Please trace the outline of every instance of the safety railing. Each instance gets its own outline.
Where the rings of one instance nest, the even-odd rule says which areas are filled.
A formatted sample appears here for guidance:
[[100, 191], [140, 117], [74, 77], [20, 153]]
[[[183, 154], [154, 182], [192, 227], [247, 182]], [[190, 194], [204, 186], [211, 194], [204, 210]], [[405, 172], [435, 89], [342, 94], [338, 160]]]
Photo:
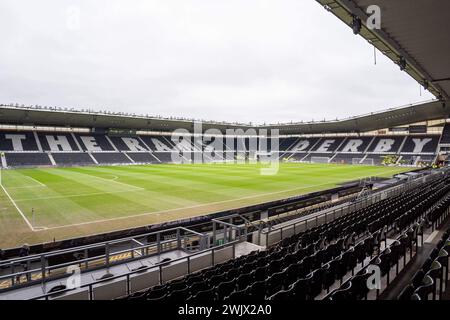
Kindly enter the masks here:
[[[83, 284], [75, 288], [68, 288], [52, 292], [47, 292], [44, 294], [33, 297], [32, 300], [47, 300], [58, 297], [72, 292], [75, 290], [87, 290], [87, 295], [89, 300], [95, 300], [94, 292], [94, 288], [103, 284], [117, 280], [125, 280], [126, 288], [126, 295], [129, 295], [140, 290], [133, 291], [131, 287], [131, 280], [134, 274], [135, 275], [141, 274], [155, 270], [158, 270], [158, 283], [154, 285], [161, 285], [165, 283], [164, 278], [164, 269], [179, 262], [186, 262], [187, 266], [187, 271], [185, 275], [187, 275], [195, 271], [200, 271], [192, 268], [192, 262], [197, 257], [209, 254], [211, 258], [209, 267], [216, 266], [216, 253], [230, 246], [232, 251], [231, 258], [232, 259], [236, 258], [236, 245], [241, 242], [241, 239], [234, 240], [236, 241], [206, 249], [189, 255], [171, 260], [167, 262], [141, 268], [122, 274], [109, 277], [105, 279], [101, 279], [85, 284]], [[69, 277], [73, 275], [66, 275]]]
[[[131, 237], [105, 242], [46, 253], [31, 255], [24, 257], [10, 259], [0, 263], [0, 292], [9, 289], [30, 285], [41, 282], [43, 284], [49, 281], [64, 277], [68, 266], [77, 265], [83, 272], [108, 267], [122, 263], [139, 259], [177, 249], [191, 253], [208, 247], [207, 235], [182, 227], [178, 227], [161, 231], [143, 234], [136, 237]], [[139, 241], [150, 237], [156, 241], [145, 244]], [[164, 235], [172, 235], [174, 238], [164, 239]], [[60, 264], [54, 261], [65, 261]], [[15, 271], [20, 268], [23, 271]], [[72, 260], [66, 257], [71, 256]]]

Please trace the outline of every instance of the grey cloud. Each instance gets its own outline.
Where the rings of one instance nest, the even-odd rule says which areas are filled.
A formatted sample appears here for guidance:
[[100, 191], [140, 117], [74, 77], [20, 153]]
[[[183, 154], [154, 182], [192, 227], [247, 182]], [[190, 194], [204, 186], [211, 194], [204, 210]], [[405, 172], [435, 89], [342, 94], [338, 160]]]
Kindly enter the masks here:
[[[373, 50], [366, 41], [353, 35], [350, 29], [312, 0], [229, 0], [225, 1], [179, 0], [90, 1], [48, 0], [3, 0], [0, 6], [0, 102], [6, 103], [13, 102], [54, 106], [87, 107], [99, 110], [126, 111], [155, 115], [188, 117], [219, 120], [262, 123], [270, 123], [342, 117], [364, 113], [431, 98], [428, 92], [419, 97], [419, 85], [378, 52], [378, 66], [373, 66]], [[68, 28], [71, 7], [80, 9], [80, 30]]]

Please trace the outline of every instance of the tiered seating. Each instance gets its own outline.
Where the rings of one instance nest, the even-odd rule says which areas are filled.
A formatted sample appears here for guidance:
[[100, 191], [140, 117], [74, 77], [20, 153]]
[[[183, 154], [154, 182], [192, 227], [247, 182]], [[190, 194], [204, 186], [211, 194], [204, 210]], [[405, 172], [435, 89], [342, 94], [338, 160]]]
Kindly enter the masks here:
[[69, 153], [65, 153], [61, 152], [59, 153], [53, 153], [52, 155], [57, 165], [91, 165], [95, 164], [91, 157], [90, 157], [88, 153], [74, 153], [76, 152]]
[[297, 141], [289, 151], [297, 153], [300, 152], [307, 152], [317, 145], [320, 139], [321, 138], [300, 138], [299, 141]]
[[122, 153], [117, 153], [119, 152], [114, 153], [110, 152], [99, 152], [97, 153], [92, 153], [92, 154], [99, 164], [122, 164], [131, 163], [130, 159], [129, 159]]
[[401, 150], [402, 154], [406, 153], [419, 154], [424, 153], [428, 153], [435, 154], [438, 144], [439, 140], [439, 136], [426, 136], [423, 135], [419, 136], [408, 136]]
[[84, 151], [114, 151], [114, 147], [108, 141], [105, 135], [101, 134], [76, 134], [76, 138], [78, 142], [83, 150]]
[[167, 139], [166, 137], [158, 136], [141, 136], [141, 138], [148, 147], [153, 151], [157, 152], [170, 151], [174, 149], [173, 143], [169, 141], [170, 139], [171, 138]]
[[159, 161], [153, 156], [149, 153], [143, 152], [127, 152], [127, 155], [137, 163], [158, 163]]
[[[295, 146], [299, 139], [300, 138], [296, 138], [293, 137], [289, 138], [279, 138], [279, 151], [284, 151], [289, 150], [293, 147]], [[268, 141], [268, 146], [270, 149], [270, 141]]]
[[73, 151], [80, 151], [78, 147], [71, 134], [65, 133], [39, 133], [38, 138], [44, 151], [64, 151], [68, 152]]
[[34, 136], [32, 132], [10, 132], [4, 131], [6, 132], [0, 132], [0, 151], [14, 151], [18, 152], [23, 151], [37, 151], [39, 150]]
[[[347, 273], [351, 273], [375, 253], [377, 257], [370, 262], [379, 264], [383, 274], [387, 276], [390, 269], [408, 250], [412, 251], [421, 234], [421, 223], [422, 215], [429, 207], [450, 190], [449, 178], [442, 178], [417, 187], [407, 193], [386, 199], [304, 232], [284, 239], [276, 245], [265, 251], [254, 252], [165, 284], [131, 295], [127, 299], [194, 301], [209, 300], [217, 300], [280, 299], [312, 300], [331, 287], [337, 281], [341, 281]], [[327, 298], [334, 300], [364, 298], [368, 287], [364, 287], [368, 274], [361, 271], [346, 282], [346, 287], [332, 292]], [[381, 253], [382, 244], [387, 242], [386, 238], [388, 230], [401, 231], [401, 237]]]
[[367, 151], [367, 152], [371, 153], [380, 154], [384, 153], [389, 154], [396, 154], [399, 150], [405, 138], [404, 136], [381, 136], [375, 138], [370, 145]]
[[[266, 145], [260, 140], [250, 146], [250, 138], [230, 138], [234, 143], [234, 147], [228, 145], [225, 136], [222, 142], [215, 141], [215, 137], [205, 142], [197, 136], [195, 141], [184, 139], [174, 142], [170, 135], [116, 136], [97, 133], [37, 132], [37, 141], [33, 132], [0, 132], [0, 152], [9, 152], [40, 151], [56, 153], [82, 152], [90, 152], [94, 153], [109, 152], [102, 157], [102, 164], [115, 163], [130, 163], [129, 159], [119, 153], [124, 152], [129, 154], [133, 161], [141, 163], [167, 163], [173, 162], [170, 152], [178, 151], [193, 152], [183, 158], [177, 157], [177, 162], [189, 162], [195, 153], [204, 152], [203, 157], [196, 157], [206, 162], [232, 160], [254, 159], [258, 155], [251, 151], [273, 151], [269, 138]], [[354, 159], [361, 159], [367, 156], [366, 164], [373, 163], [377, 165], [381, 164], [384, 156], [389, 155], [403, 156], [404, 161], [399, 163], [426, 165], [434, 163], [437, 150], [438, 136], [434, 135], [413, 135], [415, 136], [345, 137], [315, 137], [311, 138], [285, 137], [279, 138], [278, 157], [283, 160], [326, 163], [329, 159], [331, 163], [355, 163]], [[73, 165], [92, 164], [78, 159], [89, 159], [85, 156], [76, 157], [72, 156], [74, 160]], [[64, 156], [57, 156], [59, 164], [70, 165], [70, 157]], [[153, 159], [147, 152], [154, 153], [160, 161]], [[211, 151], [218, 147], [218, 152], [212, 152], [216, 156], [211, 157]], [[420, 161], [415, 161], [416, 156], [420, 156]], [[26, 165], [36, 165], [35, 161]], [[223, 156], [225, 150], [227, 157]], [[110, 156], [114, 158], [107, 159]]]
[[[423, 214], [430, 208], [434, 211], [442, 213], [444, 212], [443, 208], [447, 209], [449, 202], [446, 195], [450, 189], [447, 185], [450, 180], [447, 178], [439, 181], [430, 187], [426, 187], [422, 201], [416, 201], [412, 197], [411, 200], [403, 203], [400, 208], [393, 209], [392, 213], [389, 218], [393, 223], [395, 230], [400, 230], [400, 235], [389, 246], [370, 261], [369, 265], [378, 265], [381, 271], [381, 276], [386, 277], [386, 286], [389, 286], [390, 282], [391, 270], [395, 267], [396, 271], [395, 276], [399, 275], [399, 263], [402, 259], [404, 267], [406, 264], [406, 256], [408, 248], [412, 259], [413, 249], [413, 243], [415, 243], [417, 252], [418, 244], [418, 236], [421, 235], [423, 245], [423, 237], [422, 230], [426, 220], [430, 218]], [[367, 275], [366, 269], [362, 269], [357, 274], [327, 297], [332, 300], [346, 300], [350, 299], [361, 298], [358, 294], [361, 290], [367, 291], [367, 286], [363, 287], [357, 285], [360, 279]], [[434, 204], [437, 202], [442, 203], [440, 209], [435, 209]], [[419, 190], [418, 195], [421, 195]]]
[[363, 136], [365, 137], [349, 137], [341, 146], [337, 151], [337, 152], [342, 153], [352, 153], [356, 154], [360, 153], [364, 153], [369, 145], [373, 139], [373, 137]]
[[148, 150], [144, 144], [136, 137], [117, 137], [114, 136], [109, 138], [119, 151], [134, 151], [138, 152], [139, 151], [143, 152], [148, 151]]
[[311, 152], [326, 153], [332, 153], [336, 151], [344, 142], [346, 138], [342, 137], [329, 137], [325, 138], [322, 138], [320, 142], [317, 144], [311, 149]]
[[47, 153], [5, 153], [6, 160], [9, 167], [28, 166], [33, 166], [52, 165]]
[[440, 143], [443, 144], [450, 144], [450, 123], [446, 123], [446, 124], [443, 131]]
[[[399, 300], [434, 300], [441, 299], [444, 292], [447, 288], [449, 269], [450, 236], [450, 229], [443, 234], [441, 239], [438, 243], [435, 249], [433, 249], [428, 259], [424, 262], [419, 270], [415, 274], [408, 285], [401, 292], [398, 297]], [[447, 203], [447, 209], [449, 204]]]

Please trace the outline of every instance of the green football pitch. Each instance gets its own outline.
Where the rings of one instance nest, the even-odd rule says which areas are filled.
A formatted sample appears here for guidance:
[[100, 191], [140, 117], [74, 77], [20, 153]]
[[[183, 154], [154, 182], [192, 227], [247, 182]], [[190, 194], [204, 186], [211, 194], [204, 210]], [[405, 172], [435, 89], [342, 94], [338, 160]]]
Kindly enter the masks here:
[[133, 227], [196, 216], [330, 188], [344, 182], [371, 176], [389, 176], [409, 169], [393, 167], [314, 164], [281, 163], [278, 172], [274, 175], [261, 175], [262, 164], [165, 164], [134, 166], [117, 166], [2, 170], [1, 175], [0, 204], [0, 247], [9, 247], [29, 243], [45, 242]]

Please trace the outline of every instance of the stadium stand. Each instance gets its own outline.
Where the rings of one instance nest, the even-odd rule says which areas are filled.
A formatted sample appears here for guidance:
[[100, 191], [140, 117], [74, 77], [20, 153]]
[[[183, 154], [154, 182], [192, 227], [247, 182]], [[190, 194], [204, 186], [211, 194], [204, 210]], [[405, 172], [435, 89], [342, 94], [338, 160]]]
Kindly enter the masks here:
[[83, 151], [95, 152], [96, 151], [115, 151], [114, 147], [111, 144], [107, 139], [105, 135], [101, 134], [75, 134], [76, 138]]
[[[406, 264], [417, 252], [417, 248], [423, 241], [423, 230], [426, 218], [431, 215], [428, 210], [437, 202], [448, 200], [445, 196], [450, 190], [450, 177], [446, 176], [413, 187], [410, 191], [381, 201], [343, 217], [301, 233], [285, 238], [276, 245], [263, 251], [257, 251], [173, 281], [128, 296], [124, 299], [157, 301], [166, 300], [188, 301], [221, 300], [241, 301], [254, 299], [285, 300], [313, 300], [319, 298], [334, 300], [348, 300], [367, 299], [369, 291], [365, 283], [370, 274], [366, 268], [371, 265], [378, 265], [382, 273], [385, 289]], [[375, 293], [378, 297], [382, 289], [378, 289]], [[387, 239], [396, 234], [396, 240]], [[443, 212], [433, 208], [431, 212]], [[447, 208], [443, 204], [440, 208]]]
[[92, 156], [96, 159], [99, 164], [125, 164], [133, 162], [123, 153], [100, 152], [99, 152], [95, 153], [92, 153]]
[[110, 137], [110, 139], [115, 147], [120, 151], [142, 152], [144, 152], [149, 151], [146, 146], [142, 143], [138, 137]]
[[440, 142], [440, 144], [450, 144], [450, 123], [446, 123], [443, 130], [442, 136]]
[[[443, 300], [445, 291], [448, 290], [449, 266], [450, 238], [450, 229], [444, 233], [436, 246], [431, 252], [429, 256], [421, 266], [407, 285], [403, 289], [397, 298], [399, 300]], [[442, 219], [445, 218], [443, 212], [447, 217], [449, 212], [448, 207], [450, 204], [448, 197], [445, 202], [440, 205], [437, 209], [432, 212], [433, 224]]]
[[44, 133], [38, 133], [39, 142], [42, 147], [43, 151], [49, 151], [56, 152], [60, 151], [67, 152], [77, 151], [81, 151], [79, 148], [72, 135], [63, 133], [54, 134]]
[[370, 153], [379, 154], [384, 153], [391, 154], [395, 154], [398, 152], [402, 145], [405, 140], [405, 136], [384, 136], [382, 137], [375, 137], [375, 138], [372, 142], [368, 148], [367, 152]]
[[14, 151], [18, 152], [25, 151], [39, 151], [38, 144], [37, 146], [36, 140], [32, 132], [21, 132], [10, 131], [6, 132], [0, 132], [0, 151]]
[[374, 137], [348, 137], [346, 141], [340, 147], [337, 151], [337, 152], [342, 153], [364, 153], [368, 147], [374, 139]]
[[164, 163], [168, 163], [172, 162], [172, 152], [153, 152], [152, 155], [158, 159], [156, 160], [160, 160], [158, 161]]
[[408, 153], [415, 154], [423, 154], [421, 153], [435, 154], [438, 146], [439, 140], [439, 136], [425, 136], [421, 135], [419, 136], [409, 136], [406, 140], [400, 152], [400, 153], [404, 154]]
[[52, 155], [57, 165], [62, 165], [60, 166], [69, 165], [67, 166], [76, 165], [94, 165], [95, 163], [88, 153], [79, 153], [75, 152], [67, 153], [59, 152], [61, 153], [53, 153]]
[[[101, 164], [128, 164], [133, 162], [144, 163], [161, 163], [173, 162], [171, 152], [183, 152], [184, 156], [176, 156], [177, 162], [192, 160], [196, 157], [206, 162], [230, 160], [236, 159], [236, 154], [247, 159], [256, 159], [256, 155], [250, 152], [250, 143], [248, 138], [233, 138], [234, 146], [225, 145], [227, 141], [217, 142], [213, 138], [204, 143], [201, 139], [173, 141], [170, 136], [123, 136], [102, 134], [56, 133], [40, 132], [36, 134], [32, 132], [10, 132], [0, 132], [0, 151], [7, 153], [34, 152], [49, 152], [54, 156], [56, 165], [94, 165], [93, 161], [89, 160], [90, 156], [80, 154], [89, 152], [96, 154], [94, 158]], [[412, 165], [428, 165], [433, 163], [438, 151], [439, 135], [412, 135], [410, 136], [384, 136], [301, 138], [295, 137], [279, 137], [279, 158], [288, 161], [321, 162], [356, 164], [370, 164], [381, 165], [385, 156], [399, 156], [397, 164]], [[14, 161], [8, 162], [8, 166], [24, 166], [41, 165], [40, 161], [25, 162], [29, 157], [24, 156], [21, 161]], [[271, 139], [259, 140], [259, 148], [268, 152], [273, 152]], [[219, 152], [214, 151], [216, 147], [220, 148]], [[55, 155], [62, 152], [66, 155]], [[40, 155], [40, 159], [48, 157]], [[46, 161], [42, 165], [48, 165]], [[78, 152], [79, 156], [73, 155]], [[203, 155], [198, 154], [203, 151]]]
[[346, 139], [341, 137], [339, 138], [322, 138], [316, 145], [311, 148], [310, 152], [315, 153], [332, 153], [342, 145]]
[[134, 162], [139, 163], [159, 163], [158, 159], [155, 158], [151, 153], [147, 152], [127, 152], [127, 154]]
[[44, 153], [19, 153], [9, 152], [5, 154], [6, 161], [9, 166], [13, 167], [30, 166], [51, 166], [52, 164], [48, 154]]

